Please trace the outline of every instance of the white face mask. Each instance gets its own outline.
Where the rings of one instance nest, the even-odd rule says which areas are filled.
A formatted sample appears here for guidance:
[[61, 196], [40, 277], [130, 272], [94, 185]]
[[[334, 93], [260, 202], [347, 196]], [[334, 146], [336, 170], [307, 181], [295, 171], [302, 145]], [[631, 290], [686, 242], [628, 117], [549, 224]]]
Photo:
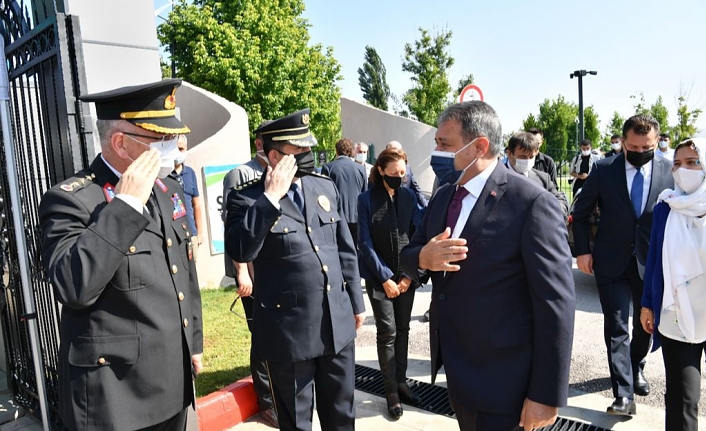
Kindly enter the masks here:
[[621, 145], [618, 141], [618, 143], [611, 143], [611, 147], [613, 150], [617, 151], [621, 149]]
[[180, 150], [179, 156], [178, 154], [174, 160], [174, 165], [176, 166], [183, 165], [183, 164], [185, 161], [187, 156], [187, 152], [181, 152]]
[[355, 157], [355, 160], [359, 163], [364, 164], [367, 158], [367, 154], [365, 153], [357, 153]]
[[665, 149], [663, 148], [668, 148], [669, 145], [667, 141], [664, 140], [660, 140], [659, 143], [659, 147]]
[[706, 175], [703, 170], [694, 170], [683, 168], [679, 168], [672, 173], [676, 185], [687, 194], [691, 194], [699, 188], [703, 182]]
[[591, 151], [590, 149], [588, 150], [581, 150], [581, 154], [584, 156], [589, 156], [591, 155]]
[[533, 167], [535, 163], [535, 157], [528, 159], [515, 159], [515, 163], [514, 166], [515, 170], [519, 173], [524, 174], [528, 173]]
[[128, 134], [124, 134], [133, 140], [141, 144], [158, 150], [160, 154], [160, 167], [158, 175], [159, 179], [166, 178], [174, 169], [174, 163], [178, 156], [181, 154], [178, 148], [178, 142], [179, 136], [175, 135], [171, 140], [157, 141], [148, 144]]

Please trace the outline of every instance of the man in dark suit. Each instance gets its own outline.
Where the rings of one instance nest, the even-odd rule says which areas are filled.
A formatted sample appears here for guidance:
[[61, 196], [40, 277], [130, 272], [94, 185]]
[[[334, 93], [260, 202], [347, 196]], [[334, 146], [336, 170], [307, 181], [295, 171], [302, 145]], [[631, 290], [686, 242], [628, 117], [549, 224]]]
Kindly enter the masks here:
[[547, 173], [534, 169], [535, 160], [539, 152], [539, 141], [536, 136], [528, 132], [519, 132], [512, 136], [508, 141], [507, 156], [508, 154], [507, 164], [508, 168], [512, 169], [519, 174], [523, 175], [554, 195], [557, 199], [561, 207], [564, 218], [568, 217], [569, 203], [564, 193], [558, 190]]
[[[423, 210], [427, 207], [428, 201], [421, 188], [415, 178], [411, 167], [408, 162], [406, 168], [406, 174], [403, 180], [402, 186], [406, 187], [410, 189], [414, 192], [416, 199], [418, 207]], [[397, 141], [392, 141], [387, 144], [386, 149], [394, 148], [403, 151], [402, 145]]]
[[355, 162], [353, 158], [354, 152], [354, 144], [350, 139], [342, 138], [336, 144], [336, 159], [322, 167], [322, 174], [328, 176], [332, 179], [338, 190], [340, 196], [343, 213], [355, 243], [357, 239], [357, 202], [358, 196], [367, 189], [367, 180], [364, 166]]
[[311, 430], [314, 388], [315, 384], [317, 409], [322, 429], [353, 430], [355, 421], [354, 388], [354, 337], [363, 320], [364, 305], [358, 272], [355, 248], [344, 218], [339, 193], [330, 178], [314, 174], [314, 159], [310, 147], [317, 143], [309, 131], [309, 110], [305, 109], [279, 119], [257, 131], [263, 136], [265, 153], [270, 163], [264, 177], [233, 190], [228, 197], [225, 239], [227, 253], [237, 262], [252, 262], [257, 283], [253, 321], [253, 356], [266, 359], [271, 378], [280, 430]]
[[[432, 379], [444, 364], [450, 400], [462, 430], [518, 430], [518, 425], [529, 431], [555, 422], [559, 407], [566, 405], [575, 307], [574, 285], [571, 273], [571, 260], [563, 218], [556, 198], [498, 162], [498, 156], [503, 150], [501, 125], [494, 110], [483, 102], [474, 101], [453, 105], [440, 114], [435, 140], [437, 145], [432, 155], [438, 174], [453, 181], [439, 189], [430, 202], [421, 225], [401, 254], [402, 269], [407, 274], [418, 276], [425, 272], [431, 275], [433, 286], [430, 322]], [[437, 158], [450, 161], [445, 169]], [[441, 153], [456, 154], [450, 158]]]
[[193, 378], [201, 369], [202, 335], [201, 302], [183, 192], [177, 181], [166, 177], [174, 167], [178, 135], [190, 131], [174, 115], [176, 105], [175, 92], [181, 80], [168, 80], [81, 97], [85, 101], [95, 101], [102, 152], [87, 169], [50, 189], [41, 200], [39, 214], [43, 235], [42, 245], [43, 261], [58, 301], [62, 304], [59, 362], [59, 411], [65, 426], [72, 430], [184, 430], [188, 406], [194, 402]]
[[[658, 196], [665, 188], [673, 188], [672, 165], [668, 160], [653, 157], [659, 134], [659, 122], [647, 115], [637, 115], [628, 119], [623, 126], [622, 138], [623, 150], [621, 154], [598, 161], [585, 182], [575, 204], [573, 216], [575, 245], [578, 269], [587, 274], [595, 275], [604, 316], [604, 334], [615, 402], [607, 408], [609, 413], [627, 415], [637, 413], [633, 395], [649, 395], [650, 387], [643, 374], [646, 356], [649, 351], [650, 335], [643, 330], [639, 318], [643, 288], [643, 275], [652, 224], [652, 210]], [[597, 203], [600, 210], [600, 217], [593, 252], [589, 244], [589, 218]], [[632, 341], [629, 334], [628, 322], [630, 303], [633, 307]]]

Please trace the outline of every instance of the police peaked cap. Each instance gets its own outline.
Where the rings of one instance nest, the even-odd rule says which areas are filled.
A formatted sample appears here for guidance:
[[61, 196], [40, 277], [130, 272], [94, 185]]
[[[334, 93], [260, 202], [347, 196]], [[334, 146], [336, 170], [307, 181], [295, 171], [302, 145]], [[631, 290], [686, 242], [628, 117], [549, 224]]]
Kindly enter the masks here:
[[81, 96], [80, 100], [87, 102], [94, 102], [98, 120], [125, 120], [143, 129], [162, 134], [182, 134], [189, 133], [190, 129], [182, 123], [176, 116], [176, 90], [182, 83], [181, 79], [168, 79], [162, 81], [139, 85], [123, 87], [108, 91]]
[[275, 143], [288, 143], [300, 147], [311, 147], [317, 145], [317, 140], [311, 133], [309, 128], [310, 118], [310, 109], [306, 108], [275, 120], [256, 129], [254, 134], [262, 136], [264, 144]]

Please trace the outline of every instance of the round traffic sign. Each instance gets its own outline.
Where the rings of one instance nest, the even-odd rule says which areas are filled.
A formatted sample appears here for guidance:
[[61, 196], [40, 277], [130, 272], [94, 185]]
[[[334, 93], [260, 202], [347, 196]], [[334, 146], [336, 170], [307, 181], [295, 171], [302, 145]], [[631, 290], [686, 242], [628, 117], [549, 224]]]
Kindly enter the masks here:
[[461, 92], [459, 98], [460, 102], [475, 101], [484, 101], [483, 94], [481, 90], [478, 86], [473, 84], [468, 84], [470, 85], [465, 86]]

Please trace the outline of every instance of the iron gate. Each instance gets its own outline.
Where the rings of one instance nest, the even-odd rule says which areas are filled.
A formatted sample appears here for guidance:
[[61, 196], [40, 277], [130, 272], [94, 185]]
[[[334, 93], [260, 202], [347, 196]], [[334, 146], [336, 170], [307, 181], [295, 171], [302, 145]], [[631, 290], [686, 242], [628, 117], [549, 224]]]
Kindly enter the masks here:
[[[5, 275], [2, 281], [3, 296], [0, 300], [7, 366], [8, 384], [18, 402], [35, 413], [39, 413], [39, 399], [26, 319], [38, 319], [39, 341], [49, 408], [48, 415], [53, 429], [63, 429], [57, 412], [58, 398], [57, 368], [59, 309], [41, 262], [38, 207], [41, 196], [52, 186], [88, 165], [94, 151], [87, 143], [86, 135], [91, 133], [91, 121], [83, 121], [83, 107], [76, 97], [86, 88], [82, 67], [83, 59], [77, 18], [56, 13], [52, 1], [30, 0], [0, 1], [0, 33], [4, 38], [9, 76], [12, 131], [21, 198], [18, 202], [12, 202], [8, 188], [7, 163], [4, 146], [0, 146], [0, 195], [4, 202], [2, 236]], [[14, 241], [16, 229], [22, 229], [26, 238], [31, 288], [36, 306], [35, 315], [25, 315], [20, 273], [17, 263], [18, 250]], [[14, 226], [10, 212], [13, 207], [21, 208], [24, 226]]]

